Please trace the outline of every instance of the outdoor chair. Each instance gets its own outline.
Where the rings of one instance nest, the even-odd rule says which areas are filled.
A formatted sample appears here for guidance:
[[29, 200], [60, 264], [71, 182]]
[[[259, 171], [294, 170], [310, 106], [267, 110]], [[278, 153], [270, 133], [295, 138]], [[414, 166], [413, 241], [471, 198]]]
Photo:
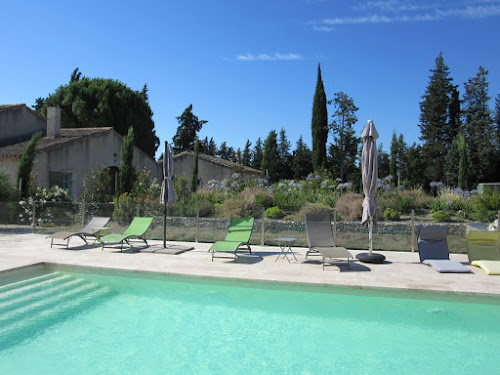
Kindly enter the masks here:
[[66, 248], [69, 248], [69, 241], [72, 236], [77, 236], [81, 238], [88, 245], [87, 237], [92, 237], [97, 238], [100, 232], [106, 225], [110, 219], [109, 217], [93, 217], [87, 225], [83, 228], [78, 231], [70, 232], [72, 231], [62, 231], [54, 233], [45, 238], [51, 238], [51, 249], [54, 243], [54, 239], [66, 240]]
[[212, 262], [215, 256], [215, 252], [219, 252], [234, 253], [236, 260], [237, 256], [237, 251], [243, 247], [251, 253], [251, 249], [249, 242], [252, 233], [254, 221], [254, 218], [232, 218], [230, 224], [227, 235], [223, 241], [218, 241], [213, 244], [209, 250], [212, 251]]
[[339, 247], [335, 245], [331, 223], [331, 214], [316, 214], [310, 213], [305, 215], [306, 232], [308, 241], [309, 249], [306, 253], [306, 258], [312, 254], [319, 254], [322, 258], [323, 270], [324, 268], [326, 259], [336, 259], [347, 258], [347, 264], [350, 269], [349, 259], [354, 257], [345, 247]]
[[118, 233], [111, 233], [104, 236], [100, 239], [102, 250], [106, 247], [112, 247], [110, 246], [105, 246], [106, 243], [112, 244], [113, 243], [120, 243], [120, 251], [124, 250], [123, 249], [123, 243], [126, 242], [131, 248], [133, 247], [129, 240], [136, 239], [143, 240], [147, 246], [148, 244], [146, 240], [145, 234], [151, 225], [153, 220], [153, 217], [135, 217], [129, 226], [122, 234]]
[[500, 249], [499, 244], [500, 236], [500, 232], [492, 232], [470, 231], [466, 240], [466, 246], [469, 259], [471, 265], [480, 267], [488, 274], [500, 274]]
[[428, 227], [419, 227], [419, 233], [417, 242], [419, 251], [420, 262], [430, 266], [437, 271], [441, 273], [468, 273], [472, 271], [459, 262], [450, 260], [449, 257], [449, 250], [447, 240], [448, 226], [428, 226]]

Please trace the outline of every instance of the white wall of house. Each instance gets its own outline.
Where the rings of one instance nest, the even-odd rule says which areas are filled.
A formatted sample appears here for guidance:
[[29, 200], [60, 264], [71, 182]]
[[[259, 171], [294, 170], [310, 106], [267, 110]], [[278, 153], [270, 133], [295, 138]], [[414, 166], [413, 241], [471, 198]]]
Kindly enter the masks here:
[[[78, 198], [82, 191], [84, 176], [89, 173], [94, 169], [98, 168], [102, 169], [112, 167], [119, 167], [121, 158], [122, 137], [112, 130], [108, 132], [94, 136], [85, 137], [70, 143], [65, 143], [63, 146], [37, 151], [33, 170], [36, 172], [38, 186], [49, 187], [49, 172], [62, 172], [70, 182], [70, 191], [72, 198]], [[134, 158], [133, 162], [136, 168], [149, 170], [151, 179], [156, 177], [160, 181], [162, 177], [161, 167], [151, 158], [135, 146], [134, 151]]]
[[10, 107], [15, 107], [9, 110], [0, 111], [0, 142], [21, 137], [29, 137], [36, 132], [44, 132], [46, 128], [46, 123], [44, 119], [38, 116], [32, 111], [24, 105]]

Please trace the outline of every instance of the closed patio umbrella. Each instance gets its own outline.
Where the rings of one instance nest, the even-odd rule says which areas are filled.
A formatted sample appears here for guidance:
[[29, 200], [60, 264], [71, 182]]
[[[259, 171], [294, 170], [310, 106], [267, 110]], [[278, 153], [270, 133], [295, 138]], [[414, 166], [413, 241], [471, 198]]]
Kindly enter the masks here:
[[377, 201], [376, 198], [378, 177], [377, 152], [376, 141], [379, 136], [372, 120], [369, 119], [361, 135], [363, 141], [362, 158], [361, 162], [363, 189], [364, 194], [362, 219], [361, 224], [369, 227], [369, 253], [358, 254], [357, 258], [362, 261], [373, 263], [381, 263], [386, 259], [382, 254], [373, 254], [373, 226], [376, 222]]
[[174, 173], [173, 160], [173, 152], [171, 146], [165, 141], [165, 149], [163, 155], [163, 180], [161, 190], [160, 202], [164, 207], [163, 230], [163, 245], [166, 249], [166, 221], [167, 211], [168, 205], [174, 204], [178, 199], [172, 179]]

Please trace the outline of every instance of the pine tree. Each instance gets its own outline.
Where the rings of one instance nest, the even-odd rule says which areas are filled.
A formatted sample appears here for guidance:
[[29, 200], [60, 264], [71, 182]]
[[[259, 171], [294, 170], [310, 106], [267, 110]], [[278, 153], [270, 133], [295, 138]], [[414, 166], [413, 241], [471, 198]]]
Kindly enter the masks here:
[[260, 137], [259, 137], [256, 142], [253, 152], [252, 161], [252, 166], [253, 168], [261, 170], [262, 166], [263, 151], [263, 147], [262, 142]]
[[250, 167], [251, 165], [252, 158], [251, 149], [250, 151], [251, 144], [250, 140], [247, 139], [244, 150], [242, 156], [242, 165]]
[[291, 161], [291, 157], [290, 150], [291, 145], [287, 138], [285, 129], [281, 128], [279, 137], [279, 141], [277, 145], [277, 149], [279, 161], [279, 169], [280, 179], [291, 179], [293, 176], [293, 172], [290, 165]]
[[195, 141], [198, 133], [207, 121], [205, 120], [200, 120], [192, 113], [193, 106], [189, 105], [180, 116], [176, 117], [179, 124], [177, 131], [173, 138], [174, 150], [177, 153], [188, 150], [193, 150]]
[[312, 135], [312, 162], [314, 170], [318, 171], [326, 168], [326, 144], [328, 136], [328, 125], [327, 102], [322, 79], [320, 66], [318, 63], [318, 71], [316, 88], [313, 102], [312, 121], [311, 125]]
[[464, 125], [465, 133], [469, 146], [470, 163], [469, 164], [469, 181], [473, 187], [480, 182], [488, 182], [492, 181], [497, 177], [491, 174], [496, 167], [495, 152], [494, 145], [492, 141], [494, 137], [494, 126], [491, 117], [491, 111], [488, 105], [490, 97], [488, 95], [488, 87], [489, 83], [486, 79], [488, 72], [480, 65], [478, 73], [465, 84], [464, 103], [463, 114], [464, 112]]
[[191, 192], [196, 192], [198, 183], [198, 161], [200, 148], [200, 144], [199, 139], [196, 139], [196, 141], [194, 147], [193, 167], [191, 183]]
[[127, 134], [123, 139], [123, 142], [121, 150], [121, 159], [119, 171], [119, 179], [120, 183], [119, 190], [120, 195], [124, 193], [131, 193], [133, 188], [136, 176], [136, 172], [133, 163], [134, 131], [133, 127], [130, 127]]
[[353, 99], [343, 92], [338, 92], [334, 94], [334, 99], [327, 104], [334, 104], [334, 113], [332, 116], [332, 121], [328, 128], [333, 132], [334, 142], [330, 148], [330, 152], [332, 159], [334, 175], [339, 176], [342, 181], [346, 181], [354, 177], [359, 171], [356, 165], [356, 160], [358, 156], [358, 150], [361, 140], [360, 138], [355, 136], [354, 124], [358, 121], [355, 113], [359, 108], [355, 106]]
[[302, 135], [297, 142], [296, 147], [293, 153], [292, 161], [293, 179], [302, 179], [306, 177], [310, 173], [313, 171], [311, 156], [311, 151], [308, 147], [303, 141]]
[[279, 171], [279, 158], [277, 148], [277, 134], [273, 129], [269, 134], [264, 144], [264, 149], [261, 166], [261, 173], [262, 177], [269, 176], [272, 183], [278, 181], [280, 176]]
[[433, 181], [438, 181], [442, 180], [444, 172], [443, 168], [446, 154], [450, 146], [456, 130], [451, 130], [452, 134], [450, 134], [450, 106], [455, 88], [449, 75], [449, 69], [447, 65], [446, 66], [441, 52], [436, 59], [436, 64], [435, 68], [431, 70], [432, 74], [422, 101], [420, 104], [421, 113], [419, 126], [421, 131], [421, 135], [420, 139], [424, 142], [424, 156], [427, 161], [427, 166], [425, 172], [426, 177]]
[[25, 198], [29, 196], [31, 179], [31, 174], [34, 162], [35, 155], [36, 145], [41, 136], [41, 133], [35, 133], [27, 144], [20, 159], [17, 176], [17, 189], [19, 192], [20, 198]]

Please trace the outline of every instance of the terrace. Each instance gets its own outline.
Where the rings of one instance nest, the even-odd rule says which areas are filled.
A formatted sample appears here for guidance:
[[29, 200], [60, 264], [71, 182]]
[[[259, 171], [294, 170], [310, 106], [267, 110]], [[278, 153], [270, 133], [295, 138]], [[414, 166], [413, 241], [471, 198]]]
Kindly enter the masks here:
[[[441, 274], [426, 266], [419, 263], [418, 253], [394, 251], [376, 251], [385, 255], [388, 261], [384, 264], [364, 264], [357, 261], [351, 262], [351, 269], [339, 264], [325, 267], [323, 272], [320, 261], [305, 259], [306, 248], [300, 247], [293, 248], [299, 261], [276, 260], [280, 250], [275, 246], [262, 246], [252, 245], [252, 255], [242, 251], [237, 260], [229, 258], [218, 258], [211, 262], [211, 255], [208, 251], [212, 243], [204, 243], [169, 241], [168, 244], [191, 246], [195, 249], [175, 255], [140, 252], [145, 249], [139, 245], [135, 248], [138, 252], [124, 251], [106, 248], [103, 252], [99, 246], [84, 246], [84, 242], [73, 238], [68, 251], [63, 246], [50, 248], [50, 240], [46, 239], [46, 235], [4, 227], [0, 232], [0, 272], [40, 263], [51, 263], [79, 267], [92, 267], [98, 269], [113, 269], [140, 272], [185, 275], [206, 278], [222, 278], [246, 280], [263, 280], [271, 282], [301, 284], [305, 283], [338, 286], [351, 286], [359, 288], [390, 288], [459, 293], [500, 294], [500, 277], [488, 276], [479, 268], [468, 266], [473, 272], [469, 274]], [[451, 254], [451, 259], [468, 265], [467, 254]], [[151, 248], [160, 248], [163, 242], [156, 240], [150, 240]], [[352, 250], [354, 255], [360, 251]]]

